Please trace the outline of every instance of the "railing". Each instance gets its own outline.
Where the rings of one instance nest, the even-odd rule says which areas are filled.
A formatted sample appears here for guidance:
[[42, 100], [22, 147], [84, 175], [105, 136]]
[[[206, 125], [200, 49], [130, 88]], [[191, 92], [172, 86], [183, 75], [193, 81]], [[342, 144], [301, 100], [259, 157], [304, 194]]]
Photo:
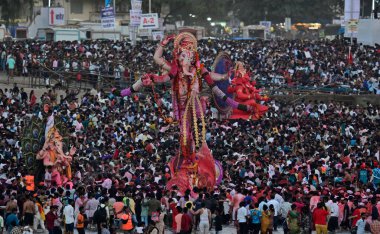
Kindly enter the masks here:
[[[115, 76], [104, 73], [98, 71], [92, 72], [86, 70], [72, 71], [74, 70], [67, 71], [63, 68], [58, 70], [52, 69], [43, 65], [38, 66], [30, 69], [29, 76], [24, 78], [23, 84], [32, 88], [49, 86], [58, 88], [59, 89], [76, 89], [87, 90], [92, 88], [108, 90], [115, 87], [118, 88], [130, 87], [135, 81], [137, 77], [131, 77], [125, 78], [120, 71], [120, 79], [116, 79]], [[271, 96], [272, 95], [308, 95], [317, 93], [334, 94], [344, 94], [348, 95], [355, 94], [368, 94], [371, 92], [360, 90], [354, 91], [351, 87], [332, 84], [318, 87], [304, 86], [294, 86], [290, 87], [284, 84], [280, 85], [268, 83], [261, 83], [260, 85], [266, 88], [264, 94]], [[209, 87], [204, 83], [202, 93], [205, 94], [209, 93]], [[160, 89], [163, 85], [156, 85], [156, 89]], [[166, 87], [171, 86], [168, 83]], [[27, 78], [29, 82], [25, 82]]]
[[31, 70], [29, 76], [29, 86], [33, 88], [38, 87], [43, 87], [50, 86], [63, 89], [68, 89], [73, 88], [80, 89], [84, 89], [84, 90], [93, 88], [100, 89], [110, 89], [114, 87], [125, 87], [130, 85], [133, 81], [130, 77], [128, 81], [123, 77], [120, 79], [115, 79], [115, 76], [110, 75], [99, 72], [77, 71], [66, 71], [63, 69], [58, 70], [54, 70], [45, 66], [41, 65]]

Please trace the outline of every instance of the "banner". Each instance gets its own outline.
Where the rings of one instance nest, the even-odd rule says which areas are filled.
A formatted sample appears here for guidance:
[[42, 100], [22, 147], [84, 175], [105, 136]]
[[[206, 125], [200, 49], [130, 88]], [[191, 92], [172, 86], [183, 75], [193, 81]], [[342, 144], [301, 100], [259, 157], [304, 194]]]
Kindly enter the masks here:
[[109, 7], [113, 6], [113, 0], [105, 0], [105, 7]]
[[101, 10], [101, 20], [102, 28], [105, 29], [114, 29], [115, 27], [115, 13], [113, 7], [106, 7]]
[[152, 33], [152, 37], [154, 41], [161, 41], [164, 37], [164, 32], [162, 31], [153, 31]]
[[142, 2], [142, 0], [131, 0], [131, 9], [134, 10], [141, 10]]
[[287, 17], [286, 19], [285, 17], [285, 21], [284, 25], [285, 31], [290, 31], [291, 29], [291, 25], [292, 27], [291, 22], [291, 18]]
[[138, 35], [141, 37], [147, 37], [151, 36], [151, 32], [150, 29], [146, 29], [140, 28], [138, 30]]
[[259, 24], [265, 27], [265, 30], [267, 33], [270, 32], [271, 25], [271, 21], [260, 21], [260, 23]]
[[357, 23], [359, 19], [360, 13], [360, 0], [345, 0], [344, 15], [345, 33], [345, 37], [357, 37]]
[[141, 17], [142, 11], [140, 10], [130, 10], [130, 26], [139, 26], [141, 21]]
[[358, 31], [358, 20], [356, 19], [352, 19], [348, 21], [347, 24], [347, 33], [357, 33]]
[[159, 28], [158, 14], [156, 13], [152, 13], [150, 14], [143, 14], [141, 15], [140, 28], [147, 29], [155, 29]]
[[65, 23], [65, 19], [64, 21], [65, 15], [65, 9], [63, 8], [49, 8], [49, 25], [64, 25]]
[[348, 21], [352, 19], [357, 19], [358, 21], [360, 14], [360, 0], [345, 0], [344, 20], [347, 24], [348, 22]]

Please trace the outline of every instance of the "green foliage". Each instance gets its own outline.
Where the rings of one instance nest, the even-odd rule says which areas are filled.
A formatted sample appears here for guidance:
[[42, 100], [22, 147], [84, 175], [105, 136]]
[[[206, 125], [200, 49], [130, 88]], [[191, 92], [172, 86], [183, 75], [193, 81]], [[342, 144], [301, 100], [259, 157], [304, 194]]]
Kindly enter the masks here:
[[255, 24], [264, 19], [270, 20], [275, 23], [284, 22], [284, 17], [291, 17], [293, 22], [330, 22], [333, 17], [343, 12], [344, 0], [236, 0], [235, 10], [239, 12], [238, 16], [247, 24]]
[[[36, 0], [0, 0], [1, 14], [1, 19], [5, 21], [7, 26], [15, 22], [16, 19], [23, 18], [30, 18], [33, 12], [33, 8], [35, 1]], [[27, 9], [28, 14], [27, 16], [23, 15], [21, 15], [22, 13], [23, 12], [19, 9]]]

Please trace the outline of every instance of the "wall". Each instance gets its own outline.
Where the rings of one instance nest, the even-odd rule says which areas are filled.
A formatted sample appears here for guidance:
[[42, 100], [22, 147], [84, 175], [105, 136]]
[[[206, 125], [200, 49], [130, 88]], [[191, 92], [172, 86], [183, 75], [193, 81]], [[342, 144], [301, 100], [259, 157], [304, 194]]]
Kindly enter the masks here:
[[357, 42], [366, 45], [374, 46], [375, 43], [380, 44], [380, 20], [372, 19], [360, 19], [359, 22], [358, 27], [358, 31]]

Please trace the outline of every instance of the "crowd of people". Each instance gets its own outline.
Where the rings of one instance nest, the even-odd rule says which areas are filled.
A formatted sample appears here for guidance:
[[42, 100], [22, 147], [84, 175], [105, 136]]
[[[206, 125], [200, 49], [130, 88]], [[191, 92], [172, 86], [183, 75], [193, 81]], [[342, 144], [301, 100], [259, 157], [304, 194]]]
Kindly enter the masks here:
[[[165, 228], [170, 228], [176, 233], [188, 233], [197, 229], [206, 234], [212, 228], [218, 232], [229, 224], [235, 224], [240, 233], [255, 232], [270, 233], [280, 227], [286, 233], [309, 233], [315, 228], [319, 234], [337, 230], [356, 230], [361, 234], [366, 230], [379, 234], [380, 185], [379, 107], [370, 105], [360, 106], [348, 106], [341, 103], [308, 102], [284, 103], [272, 100], [269, 104], [270, 108], [265, 117], [258, 121], [233, 121], [211, 118], [212, 106], [207, 109], [207, 140], [214, 157], [222, 163], [224, 172], [223, 181], [212, 192], [197, 188], [182, 194], [177, 191], [165, 191], [165, 183], [171, 177], [166, 162], [176, 153], [179, 142], [177, 126], [168, 125], [163, 121], [151, 96], [145, 95], [121, 98], [102, 91], [91, 90], [80, 97], [68, 91], [66, 96], [57, 97], [55, 90], [49, 90], [37, 99], [33, 91], [29, 94], [16, 86], [11, 89], [0, 90], [0, 127], [1, 133], [0, 156], [0, 206], [4, 206], [1, 224], [10, 233], [40, 228], [46, 229], [51, 233], [60, 233], [63, 225], [67, 233], [72, 233], [75, 227], [80, 234], [86, 228], [104, 233], [114, 232], [119, 226], [123, 231], [140, 233], [150, 224], [154, 224], [156, 232], [163, 233]], [[44, 122], [42, 103], [50, 102], [56, 112], [56, 117], [64, 122], [69, 132], [70, 144], [78, 148], [71, 166], [74, 175], [72, 181], [65, 186], [58, 187], [49, 179], [50, 167], [46, 171], [44, 183], [38, 184], [29, 189], [25, 177], [28, 173], [21, 145], [23, 130], [34, 116]]]
[[[284, 40], [268, 41], [235, 41], [213, 40], [200, 40], [199, 45], [199, 58], [210, 69], [218, 53], [222, 51], [229, 52], [233, 60], [241, 61], [248, 64], [256, 79], [260, 80], [263, 86], [269, 88], [294, 86], [311, 87], [347, 88], [351, 92], [367, 91], [373, 93], [379, 93], [380, 62], [380, 46], [373, 47], [356, 44], [349, 49], [348, 43], [341, 40], [327, 41], [304, 41], [300, 40], [288, 41]], [[46, 71], [69, 73], [75, 78], [79, 73], [81, 77], [86, 77], [96, 83], [99, 76], [129, 81], [142, 74], [154, 70], [153, 57], [157, 42], [143, 41], [133, 47], [128, 41], [115, 41], [96, 41], [68, 42], [50, 42], [24, 41], [0, 43], [0, 69], [9, 70], [10, 76], [17, 75], [34, 75], [43, 69], [47, 78], [55, 73], [46, 73]], [[171, 55], [169, 49], [165, 56], [169, 59]]]
[[[239, 233], [270, 233], [280, 229], [285, 233], [326, 233], [341, 230], [359, 233], [380, 233], [380, 133], [378, 127], [380, 123], [379, 107], [368, 103], [361, 106], [337, 102], [307, 101], [300, 99], [296, 102], [273, 100], [266, 104], [270, 109], [259, 121], [232, 120], [215, 118], [216, 109], [209, 105], [205, 114], [207, 125], [206, 140], [215, 159], [221, 162], [224, 176], [220, 184], [211, 190], [196, 187], [183, 193], [175, 189], [169, 191], [164, 188], [171, 175], [167, 163], [179, 150], [179, 127], [164, 120], [163, 115], [170, 115], [170, 100], [162, 100], [165, 107], [159, 109], [155, 100], [149, 93], [122, 98], [106, 91], [93, 89], [79, 95], [75, 90], [67, 90], [65, 95], [58, 96], [54, 88], [37, 97], [33, 90], [29, 94], [16, 84], [10, 89], [0, 89], [0, 208], [0, 229], [12, 233], [30, 233], [38, 229], [48, 230], [49, 234], [69, 233], [93, 230], [101, 234], [113, 233], [117, 230], [126, 233], [163, 233], [169, 228], [175, 233], [186, 234], [196, 230], [203, 234], [215, 230], [218, 234], [229, 225], [234, 225]], [[216, 41], [201, 41], [199, 47], [200, 57], [208, 68], [219, 51], [229, 50], [233, 59], [244, 61], [251, 68], [251, 73], [258, 81], [267, 80], [272, 88], [279, 84], [321, 86], [341, 83], [357, 89], [367, 89], [380, 78], [379, 51], [375, 48], [358, 45], [351, 48], [354, 55], [353, 62], [347, 61], [345, 48], [341, 42], [270, 41], [238, 42]], [[155, 68], [150, 62], [154, 52], [154, 44], [146, 43], [133, 48], [126, 42], [99, 41], [76, 43], [27, 41], [1, 44], [0, 62], [2, 69], [17, 73], [28, 73], [34, 66], [42, 63], [53, 70], [68, 69], [75, 72], [87, 69], [90, 74], [97, 69], [116, 77], [115, 67], [125, 69], [123, 77], [129, 77], [132, 72], [145, 72]], [[31, 182], [30, 163], [22, 143], [25, 129], [33, 122], [47, 123], [45, 107], [46, 102], [50, 105], [56, 120], [64, 124], [70, 146], [77, 149], [71, 163], [72, 179], [59, 187], [52, 179], [52, 168], [47, 166], [42, 183]], [[14, 71], [10, 66], [14, 58]]]

